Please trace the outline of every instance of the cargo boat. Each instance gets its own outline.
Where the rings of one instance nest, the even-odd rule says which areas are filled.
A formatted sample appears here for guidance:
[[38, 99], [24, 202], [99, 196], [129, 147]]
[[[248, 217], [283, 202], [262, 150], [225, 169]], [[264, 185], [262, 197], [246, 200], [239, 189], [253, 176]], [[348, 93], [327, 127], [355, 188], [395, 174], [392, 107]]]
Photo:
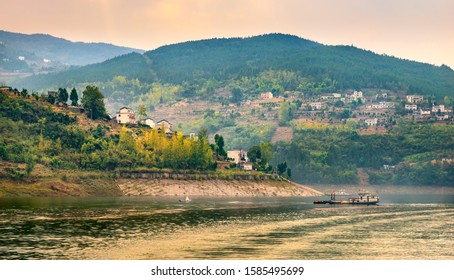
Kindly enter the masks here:
[[[379, 200], [379, 196], [378, 195], [365, 192], [358, 193], [357, 197], [352, 197], [352, 195], [344, 193], [345, 192], [339, 193], [334, 192], [330, 194], [324, 194], [326, 195], [330, 195], [330, 199], [328, 200], [316, 200], [312, 203], [317, 204], [343, 204], [366, 205], [373, 205], [378, 204]], [[345, 199], [343, 198], [346, 197]]]

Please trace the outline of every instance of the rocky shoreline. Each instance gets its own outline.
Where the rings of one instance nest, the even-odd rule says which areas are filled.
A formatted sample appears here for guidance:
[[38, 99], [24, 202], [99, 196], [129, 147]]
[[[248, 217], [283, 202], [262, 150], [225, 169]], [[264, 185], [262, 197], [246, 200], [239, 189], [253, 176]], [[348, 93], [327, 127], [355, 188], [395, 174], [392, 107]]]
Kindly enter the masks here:
[[196, 196], [215, 197], [283, 197], [306, 196], [321, 196], [323, 193], [311, 188], [291, 182], [271, 180], [185, 180], [159, 179], [148, 180], [144, 179], [118, 179], [117, 183], [122, 193], [127, 196], [144, 196], [167, 197], [192, 197]]

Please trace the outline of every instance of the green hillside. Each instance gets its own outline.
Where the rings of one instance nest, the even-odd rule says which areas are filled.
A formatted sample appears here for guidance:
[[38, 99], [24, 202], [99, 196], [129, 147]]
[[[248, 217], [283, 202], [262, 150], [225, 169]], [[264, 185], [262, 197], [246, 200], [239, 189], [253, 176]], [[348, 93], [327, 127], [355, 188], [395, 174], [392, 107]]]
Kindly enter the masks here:
[[415, 93], [442, 98], [446, 96], [454, 96], [454, 71], [446, 66], [436, 66], [373, 53], [350, 46], [328, 46], [289, 35], [274, 34], [246, 38], [214, 39], [188, 42], [161, 47], [141, 55], [135, 54], [115, 58], [99, 64], [91, 65], [56, 74], [37, 76], [16, 82], [13, 86], [40, 89], [63, 85], [74, 86], [80, 83], [106, 82], [120, 75], [130, 79], [137, 78], [143, 83], [157, 82], [162, 83], [190, 85], [201, 88], [207, 81], [214, 81], [216, 87], [222, 87], [234, 81], [256, 77], [269, 70], [286, 71], [297, 77], [298, 83], [282, 87], [286, 90], [302, 90], [310, 93], [311, 91], [307, 84], [318, 85], [327, 80], [331, 81], [332, 85], [328, 90], [339, 91], [347, 89], [378, 88]]

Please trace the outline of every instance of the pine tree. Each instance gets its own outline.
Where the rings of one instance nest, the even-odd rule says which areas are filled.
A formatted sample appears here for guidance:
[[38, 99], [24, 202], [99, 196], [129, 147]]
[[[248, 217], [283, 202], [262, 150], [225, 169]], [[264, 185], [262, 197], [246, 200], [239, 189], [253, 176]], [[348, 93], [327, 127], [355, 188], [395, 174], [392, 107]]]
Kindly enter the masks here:
[[74, 87], [71, 91], [70, 95], [71, 105], [72, 106], [78, 106], [78, 94], [75, 88]]

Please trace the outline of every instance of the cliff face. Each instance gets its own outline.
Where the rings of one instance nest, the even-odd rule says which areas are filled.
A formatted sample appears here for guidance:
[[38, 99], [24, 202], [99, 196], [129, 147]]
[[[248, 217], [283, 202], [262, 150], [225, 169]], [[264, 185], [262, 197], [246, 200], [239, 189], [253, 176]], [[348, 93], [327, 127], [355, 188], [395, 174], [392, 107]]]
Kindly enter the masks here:
[[124, 195], [131, 196], [158, 196], [162, 197], [167, 196], [183, 197], [190, 196], [233, 197], [280, 197], [303, 196], [318, 196], [323, 194], [311, 188], [287, 182], [271, 180], [182, 180], [160, 179], [147, 180], [145, 179], [119, 179], [117, 182], [120, 189]]

